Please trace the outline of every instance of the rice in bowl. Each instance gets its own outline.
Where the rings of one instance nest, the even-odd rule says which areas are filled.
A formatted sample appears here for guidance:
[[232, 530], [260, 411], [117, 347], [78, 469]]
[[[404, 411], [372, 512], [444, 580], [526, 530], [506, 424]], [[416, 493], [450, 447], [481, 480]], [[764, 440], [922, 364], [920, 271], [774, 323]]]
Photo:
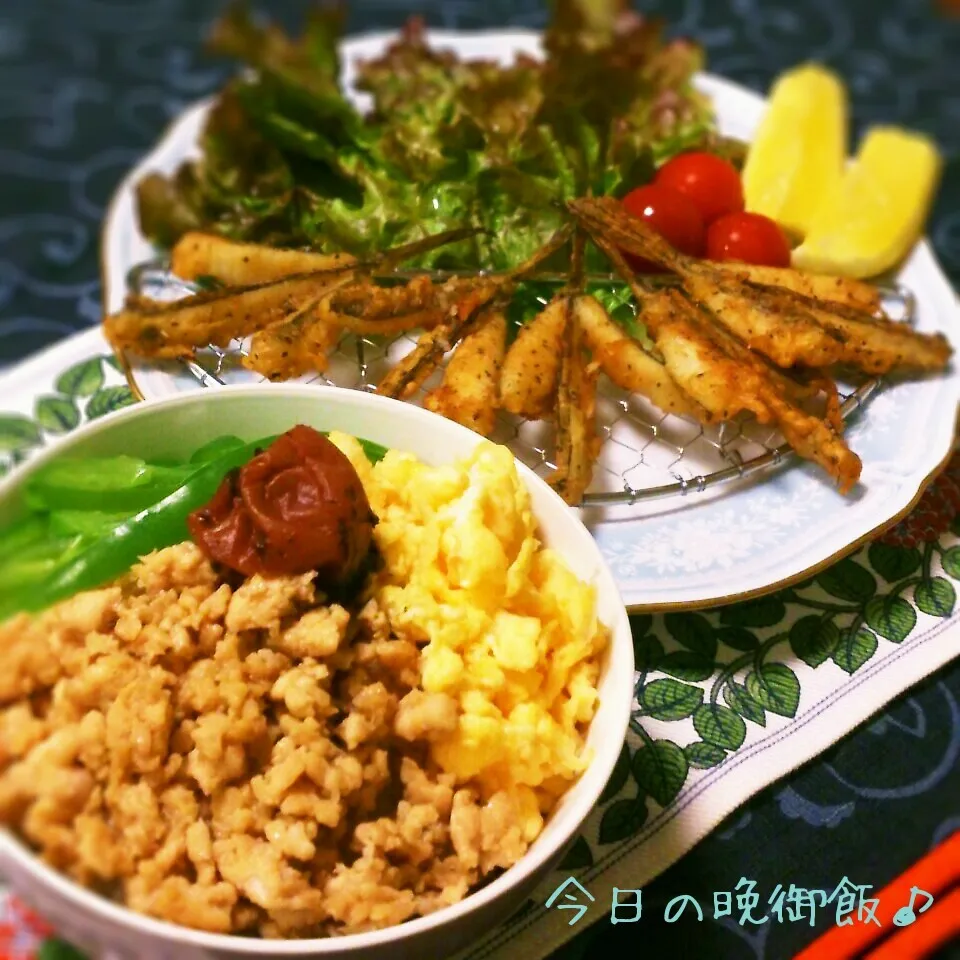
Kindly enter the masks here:
[[206, 931], [290, 938], [345, 934], [390, 926], [456, 902], [523, 856], [558, 800], [590, 762], [583, 742], [596, 708], [598, 675], [610, 634], [596, 618], [594, 591], [538, 542], [529, 496], [508, 450], [484, 442], [466, 461], [434, 468], [396, 451], [372, 466], [352, 437], [330, 435], [356, 468], [378, 521], [373, 535], [380, 562], [355, 597], [337, 603], [318, 592], [312, 576], [239, 578], [217, 568], [192, 542], [154, 553], [111, 587], [77, 596], [34, 618], [18, 617], [0, 628], [0, 646], [7, 669], [0, 679], [0, 817], [58, 870], [142, 913]]

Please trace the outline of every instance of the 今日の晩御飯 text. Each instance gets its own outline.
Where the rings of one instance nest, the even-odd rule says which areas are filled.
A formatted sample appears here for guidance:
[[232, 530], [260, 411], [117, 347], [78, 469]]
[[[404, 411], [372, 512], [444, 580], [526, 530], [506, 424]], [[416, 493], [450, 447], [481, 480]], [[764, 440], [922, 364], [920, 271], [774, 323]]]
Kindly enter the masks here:
[[[880, 899], [871, 895], [872, 886], [856, 884], [845, 876], [833, 890], [803, 888], [794, 884], [777, 884], [765, 899], [757, 891], [755, 882], [743, 876], [731, 890], [713, 892], [712, 902], [703, 904], [691, 894], [679, 894], [668, 901], [662, 912], [663, 922], [674, 923], [683, 918], [702, 922], [708, 915], [714, 919], [730, 917], [741, 926], [758, 926], [770, 922], [807, 922], [811, 927], [827, 913], [838, 927], [856, 923], [882, 925], [876, 914]], [[549, 909], [567, 910], [572, 913], [567, 925], [574, 925], [587, 914], [597, 897], [571, 875], [552, 892], [545, 905]], [[613, 924], [639, 922], [643, 916], [642, 890], [613, 887], [610, 898], [609, 921]], [[914, 886], [910, 892], [910, 902], [900, 907], [893, 916], [895, 926], [907, 926], [932, 905], [934, 896]]]

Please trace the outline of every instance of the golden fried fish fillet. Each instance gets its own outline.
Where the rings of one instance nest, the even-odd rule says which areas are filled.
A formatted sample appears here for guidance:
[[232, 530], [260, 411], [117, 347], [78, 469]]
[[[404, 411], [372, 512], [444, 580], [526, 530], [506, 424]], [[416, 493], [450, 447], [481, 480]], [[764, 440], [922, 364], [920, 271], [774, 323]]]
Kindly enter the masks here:
[[424, 407], [468, 427], [483, 436], [489, 436], [493, 431], [499, 406], [499, 384], [506, 344], [507, 324], [506, 316], [501, 310], [489, 309], [479, 318], [477, 328], [460, 342], [447, 365], [441, 384], [425, 396]]
[[402, 286], [381, 286], [369, 280], [361, 280], [344, 286], [320, 304], [319, 317], [325, 323], [360, 334], [392, 336], [417, 329], [429, 329], [446, 320], [458, 301], [476, 287], [478, 281], [470, 279], [454, 279], [436, 283], [426, 274], [414, 278]]
[[848, 278], [808, 273], [793, 269], [754, 265], [737, 262], [720, 262], [715, 265], [725, 273], [732, 274], [743, 280], [759, 284], [787, 289], [813, 299], [836, 303], [878, 315], [881, 310], [881, 294], [878, 288], [863, 281]]
[[818, 367], [834, 364], [840, 357], [842, 345], [834, 336], [817, 324], [807, 311], [794, 304], [777, 303], [768, 293], [752, 289], [735, 274], [703, 261], [683, 256], [639, 218], [635, 217], [613, 198], [585, 198], [570, 202], [570, 207], [591, 232], [600, 232], [609, 241], [621, 249], [651, 261], [677, 274], [692, 297], [713, 311], [719, 320], [747, 346], [762, 353], [782, 367], [790, 367], [801, 362]]
[[765, 274], [756, 271], [752, 279], [742, 279], [742, 269], [700, 261], [677, 252], [638, 218], [631, 215], [614, 198], [585, 198], [569, 202], [570, 209], [593, 235], [602, 235], [608, 243], [653, 261], [676, 273], [692, 298], [711, 311], [723, 325], [741, 341], [782, 367], [801, 365], [818, 368], [846, 363], [872, 375], [898, 369], [943, 370], [953, 352], [942, 334], [922, 334], [859, 307], [809, 295], [826, 284], [823, 280], [800, 280], [777, 285], [755, 282]]
[[489, 281], [471, 281], [469, 287], [450, 311], [450, 318], [444, 323], [422, 333], [415, 348], [400, 361], [381, 381], [376, 393], [399, 399], [407, 399], [415, 393], [438, 367], [446, 353], [455, 348], [462, 340], [475, 330], [484, 309], [501, 291], [503, 285]]
[[602, 305], [593, 296], [585, 295], [576, 298], [574, 308], [578, 316], [584, 340], [594, 359], [611, 380], [621, 388], [644, 396], [666, 413], [697, 416], [701, 412], [698, 404], [678, 386], [662, 363], [646, 351], [640, 343], [626, 333], [609, 315]]
[[759, 423], [777, 423], [789, 445], [801, 456], [817, 463], [838, 483], [841, 492], [848, 493], [859, 479], [862, 462], [848, 447], [829, 419], [822, 419], [801, 408], [787, 393], [763, 361], [718, 332], [707, 317], [679, 291], [670, 290], [650, 295], [644, 302], [643, 318], [665, 360], [665, 366], [680, 386], [699, 402], [709, 415], [707, 422], [728, 421], [744, 411], [752, 413]]
[[171, 251], [171, 270], [177, 276], [187, 280], [194, 280], [204, 276], [212, 277], [229, 286], [243, 286], [300, 274], [342, 270], [356, 263], [355, 258], [345, 253], [326, 254], [290, 249], [275, 248], [257, 244], [235, 242], [219, 236], [198, 232], [188, 232], [181, 237]]
[[128, 351], [139, 356], [157, 358], [179, 358], [192, 356], [195, 351], [209, 345], [225, 348], [232, 340], [242, 338], [281, 322], [309, 305], [316, 304], [343, 279], [321, 273], [277, 280], [247, 287], [197, 294], [175, 302], [148, 306], [140, 300], [135, 309], [126, 309], [105, 318], [103, 324], [105, 335], [115, 349]]
[[243, 358], [243, 366], [275, 382], [293, 379], [308, 373], [321, 373], [327, 369], [330, 352], [337, 346], [343, 330], [318, 320], [316, 313], [316, 305], [310, 305], [294, 317], [255, 334], [252, 338], [248, 355]]
[[763, 291], [775, 291], [783, 299], [789, 299], [808, 311], [813, 318], [844, 345], [837, 361], [873, 375], [880, 375], [895, 371], [937, 371], [945, 369], [952, 355], [952, 347], [942, 334], [919, 334], [906, 324], [894, 322], [885, 317], [875, 317], [848, 306], [815, 300], [795, 291], [784, 291], [758, 286]]
[[421, 333], [413, 350], [402, 358], [381, 380], [376, 390], [378, 394], [396, 399], [409, 399], [426, 381], [447, 352], [451, 349], [451, 324], [441, 324]]
[[570, 506], [579, 504], [591, 483], [594, 465], [599, 454], [602, 442], [596, 431], [595, 421], [598, 363], [588, 363], [574, 297], [565, 295], [559, 302], [566, 316], [563, 326], [563, 349], [556, 395], [556, 461], [555, 470], [546, 480]]
[[544, 419], [552, 415], [563, 354], [563, 337], [567, 320], [566, 297], [556, 297], [538, 314], [522, 326], [508, 350], [502, 366], [500, 385], [500, 400], [502, 408], [515, 415], [532, 420]]

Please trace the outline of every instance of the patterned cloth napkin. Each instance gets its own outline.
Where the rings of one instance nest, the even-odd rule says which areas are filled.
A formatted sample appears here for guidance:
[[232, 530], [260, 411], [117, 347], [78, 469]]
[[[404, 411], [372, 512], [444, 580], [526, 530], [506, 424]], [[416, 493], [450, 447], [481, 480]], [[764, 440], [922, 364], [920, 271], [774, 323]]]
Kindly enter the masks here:
[[[614, 887], [621, 904], [682, 856], [735, 809], [766, 786], [823, 751], [908, 688], [955, 657], [960, 639], [960, 519], [960, 454], [926, 492], [909, 517], [884, 536], [806, 582], [767, 597], [707, 612], [633, 616], [637, 707], [614, 774], [599, 803], [561, 866], [508, 922], [457, 956], [456, 960], [540, 960], [593, 921], [610, 915]], [[0, 472], [85, 421], [134, 402], [99, 332], [89, 330], [0, 377]], [[49, 936], [50, 928], [11, 898], [0, 899], [0, 960], [65, 960], [78, 954]]]

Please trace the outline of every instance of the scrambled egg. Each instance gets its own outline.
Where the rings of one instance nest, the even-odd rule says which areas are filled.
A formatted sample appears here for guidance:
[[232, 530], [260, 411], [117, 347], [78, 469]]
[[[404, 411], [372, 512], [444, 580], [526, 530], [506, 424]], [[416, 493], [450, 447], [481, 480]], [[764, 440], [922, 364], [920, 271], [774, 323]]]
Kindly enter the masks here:
[[386, 566], [374, 593], [396, 636], [416, 642], [421, 648], [421, 687], [429, 693], [444, 693], [457, 699], [460, 712], [457, 728], [432, 742], [433, 760], [460, 783], [473, 778], [487, 794], [506, 789], [521, 801], [528, 839], [540, 832], [542, 816], [589, 763], [583, 737], [596, 709], [600, 655], [609, 640], [609, 630], [597, 620], [595, 588], [578, 580], [556, 554], [539, 543], [529, 494], [508, 449], [484, 441], [468, 459], [454, 465], [429, 467], [407, 453], [392, 451], [376, 465], [369, 464], [356, 440], [336, 432], [330, 437], [355, 465], [380, 522], [374, 534]]

